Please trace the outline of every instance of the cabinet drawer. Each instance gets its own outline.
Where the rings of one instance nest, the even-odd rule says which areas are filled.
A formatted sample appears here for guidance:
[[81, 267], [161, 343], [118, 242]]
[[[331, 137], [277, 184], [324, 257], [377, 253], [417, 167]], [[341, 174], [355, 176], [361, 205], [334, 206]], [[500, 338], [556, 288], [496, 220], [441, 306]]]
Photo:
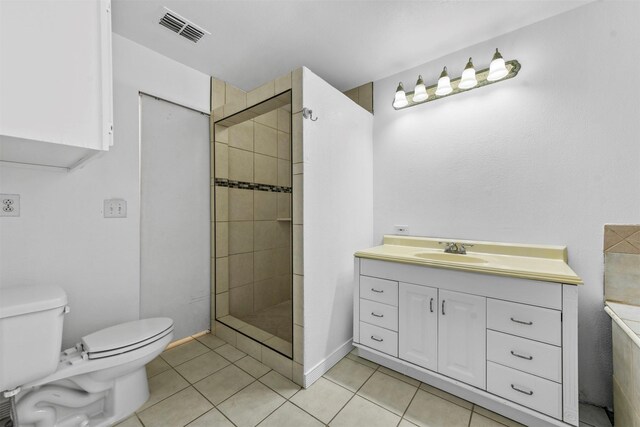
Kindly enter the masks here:
[[375, 301], [394, 306], [398, 306], [398, 282], [366, 276], [360, 276], [360, 297], [366, 299]]
[[368, 323], [398, 332], [398, 311], [397, 307], [392, 306], [364, 299], [360, 299], [360, 320]]
[[560, 383], [562, 380], [561, 348], [531, 340], [489, 330], [487, 333], [487, 359], [491, 361], [535, 375]]
[[397, 333], [377, 326], [362, 322], [360, 322], [360, 343], [367, 346], [392, 356], [397, 357]]
[[491, 362], [487, 362], [487, 391], [558, 419], [562, 418], [562, 386], [557, 383], [532, 375]]
[[487, 328], [559, 346], [561, 345], [561, 312], [556, 310], [493, 299], [487, 299]]

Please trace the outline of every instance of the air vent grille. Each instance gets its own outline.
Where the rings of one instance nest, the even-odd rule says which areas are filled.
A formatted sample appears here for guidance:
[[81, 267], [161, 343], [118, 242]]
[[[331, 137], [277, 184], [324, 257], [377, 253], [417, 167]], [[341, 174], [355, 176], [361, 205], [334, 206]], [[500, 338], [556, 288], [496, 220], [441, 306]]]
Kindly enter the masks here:
[[210, 34], [210, 33], [176, 13], [165, 7], [164, 9], [165, 13], [159, 20], [159, 24], [195, 43], [199, 41], [205, 34]]
[[10, 418], [11, 404], [9, 399], [0, 396], [0, 419], [3, 423], [4, 422]]

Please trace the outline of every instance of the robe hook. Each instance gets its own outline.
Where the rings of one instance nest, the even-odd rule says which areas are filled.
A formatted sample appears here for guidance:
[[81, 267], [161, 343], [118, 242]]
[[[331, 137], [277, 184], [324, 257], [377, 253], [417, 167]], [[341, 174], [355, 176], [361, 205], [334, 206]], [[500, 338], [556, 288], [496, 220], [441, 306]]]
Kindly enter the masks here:
[[312, 121], [317, 121], [318, 119], [317, 115], [314, 119], [312, 110], [305, 107], [302, 111], [303, 116], [305, 119], [309, 119]]

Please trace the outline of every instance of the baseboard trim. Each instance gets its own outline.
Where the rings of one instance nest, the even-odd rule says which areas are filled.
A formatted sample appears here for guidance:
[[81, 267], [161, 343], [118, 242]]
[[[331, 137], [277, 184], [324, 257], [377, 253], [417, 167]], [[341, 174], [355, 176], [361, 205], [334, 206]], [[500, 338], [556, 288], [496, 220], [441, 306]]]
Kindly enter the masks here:
[[353, 348], [352, 339], [350, 339], [337, 348], [334, 352], [317, 364], [306, 373], [303, 374], [303, 384], [304, 388], [308, 388], [310, 386], [350, 352]]

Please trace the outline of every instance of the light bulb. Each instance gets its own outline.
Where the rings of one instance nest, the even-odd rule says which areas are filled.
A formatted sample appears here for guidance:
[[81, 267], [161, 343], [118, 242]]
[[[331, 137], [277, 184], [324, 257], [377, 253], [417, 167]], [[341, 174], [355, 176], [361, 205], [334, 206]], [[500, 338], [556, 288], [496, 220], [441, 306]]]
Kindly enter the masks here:
[[461, 89], [469, 89], [475, 87], [477, 84], [476, 73], [472, 62], [472, 58], [470, 58], [462, 74], [461, 79], [458, 86]]
[[447, 67], [445, 66], [439, 78], [437, 88], [435, 92], [437, 96], [443, 96], [448, 94], [452, 92], [453, 90], [450, 83], [450, 79], [447, 72]]
[[502, 56], [496, 47], [496, 51], [494, 55], [490, 64], [489, 75], [488, 73], [487, 80], [490, 81], [496, 81], [502, 79], [509, 73], [505, 65], [505, 62]]
[[416, 102], [422, 102], [428, 99], [428, 94], [423, 80], [421, 74], [418, 79], [414, 90], [413, 101]]
[[402, 83], [400, 82], [397, 88], [393, 104], [393, 107], [397, 109], [408, 105], [408, 103], [404, 89]]

